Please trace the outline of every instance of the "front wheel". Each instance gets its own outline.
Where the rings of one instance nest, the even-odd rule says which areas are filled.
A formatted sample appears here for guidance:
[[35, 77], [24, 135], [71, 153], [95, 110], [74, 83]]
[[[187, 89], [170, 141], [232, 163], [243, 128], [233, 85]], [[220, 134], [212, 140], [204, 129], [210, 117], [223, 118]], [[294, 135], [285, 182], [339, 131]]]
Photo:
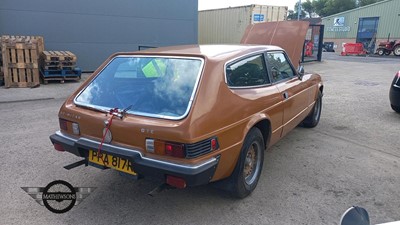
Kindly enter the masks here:
[[318, 125], [320, 119], [322, 108], [322, 94], [319, 90], [318, 95], [314, 106], [313, 109], [309, 115], [303, 120], [301, 124], [303, 127], [312, 128]]
[[383, 49], [378, 49], [377, 52], [379, 56], [383, 56], [385, 54], [385, 50]]
[[394, 55], [399, 56], [400, 56], [400, 45], [397, 45], [394, 49], [393, 51]]
[[385, 55], [390, 55], [391, 53], [391, 51], [390, 50], [386, 50], [385, 53]]
[[264, 154], [265, 147], [263, 137], [260, 130], [257, 128], [252, 128], [246, 136], [244, 143], [242, 147], [238, 162], [231, 176], [233, 183], [231, 190], [232, 195], [239, 198], [243, 198], [247, 196], [256, 188], [261, 172], [263, 166]]

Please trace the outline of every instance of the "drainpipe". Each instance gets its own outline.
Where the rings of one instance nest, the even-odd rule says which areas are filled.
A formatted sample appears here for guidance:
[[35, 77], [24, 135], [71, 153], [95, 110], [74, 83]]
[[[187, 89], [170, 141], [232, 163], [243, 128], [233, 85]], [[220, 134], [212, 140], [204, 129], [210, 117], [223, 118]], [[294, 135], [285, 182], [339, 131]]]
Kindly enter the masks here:
[[301, 0], [299, 0], [298, 9], [298, 20], [297, 18], [298, 22], [300, 20], [301, 10]]

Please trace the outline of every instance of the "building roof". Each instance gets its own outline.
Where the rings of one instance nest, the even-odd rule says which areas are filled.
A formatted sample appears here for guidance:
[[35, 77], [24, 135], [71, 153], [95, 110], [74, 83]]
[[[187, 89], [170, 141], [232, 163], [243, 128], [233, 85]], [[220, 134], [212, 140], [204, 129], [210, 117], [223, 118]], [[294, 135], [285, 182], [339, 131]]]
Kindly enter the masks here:
[[221, 8], [209, 9], [203, 10], [199, 10], [199, 12], [206, 11], [223, 10], [227, 10], [237, 8], [243, 8], [259, 6], [268, 7], [276, 7], [280, 8], [278, 7], [286, 8], [287, 10], [288, 6], [282, 6], [268, 5], [252, 4], [251, 5], [247, 5], [231, 7]]

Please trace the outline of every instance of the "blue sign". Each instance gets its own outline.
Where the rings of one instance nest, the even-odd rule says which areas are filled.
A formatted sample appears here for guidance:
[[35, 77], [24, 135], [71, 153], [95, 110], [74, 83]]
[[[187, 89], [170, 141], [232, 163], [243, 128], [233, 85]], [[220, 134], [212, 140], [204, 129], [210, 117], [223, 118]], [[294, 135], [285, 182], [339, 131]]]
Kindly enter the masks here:
[[253, 21], [264, 21], [264, 15], [262, 14], [254, 14]]

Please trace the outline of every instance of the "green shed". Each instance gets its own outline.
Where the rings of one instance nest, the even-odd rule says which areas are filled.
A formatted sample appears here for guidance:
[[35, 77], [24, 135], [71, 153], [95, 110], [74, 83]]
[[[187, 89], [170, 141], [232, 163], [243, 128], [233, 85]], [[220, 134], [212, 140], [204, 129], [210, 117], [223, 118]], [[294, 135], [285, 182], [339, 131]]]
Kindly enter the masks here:
[[322, 18], [322, 22], [325, 26], [324, 38], [324, 42], [334, 42], [336, 52], [341, 52], [343, 43], [363, 43], [365, 49], [366, 49], [370, 52], [374, 52], [379, 42], [389, 40], [400, 40], [400, 0], [387, 0], [350, 10]]

